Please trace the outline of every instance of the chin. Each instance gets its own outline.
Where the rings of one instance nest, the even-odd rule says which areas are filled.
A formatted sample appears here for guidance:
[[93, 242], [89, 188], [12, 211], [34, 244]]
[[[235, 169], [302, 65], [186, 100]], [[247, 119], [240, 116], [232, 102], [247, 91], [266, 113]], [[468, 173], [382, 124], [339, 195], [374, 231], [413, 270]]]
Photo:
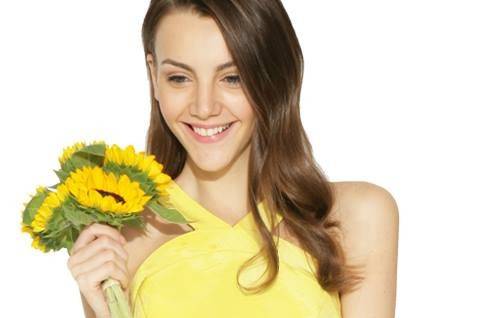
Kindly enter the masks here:
[[197, 168], [203, 171], [208, 172], [218, 172], [228, 168], [227, 167], [232, 163], [230, 157], [224, 154], [225, 153], [221, 153], [216, 156], [210, 154], [203, 156], [194, 156], [196, 155], [191, 156], [191, 160]]

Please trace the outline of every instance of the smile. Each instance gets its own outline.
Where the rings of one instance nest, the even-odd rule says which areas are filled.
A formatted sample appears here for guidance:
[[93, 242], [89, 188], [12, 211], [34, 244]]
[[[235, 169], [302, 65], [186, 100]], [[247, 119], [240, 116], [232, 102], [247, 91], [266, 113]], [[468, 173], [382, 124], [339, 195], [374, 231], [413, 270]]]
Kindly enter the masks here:
[[195, 133], [196, 133], [202, 136], [211, 136], [216, 135], [227, 129], [231, 126], [232, 123], [230, 123], [223, 126], [219, 126], [211, 129], [207, 129], [201, 128], [199, 127], [191, 126]]
[[203, 143], [214, 143], [219, 141], [227, 137], [232, 129], [236, 122], [232, 122], [225, 125], [207, 129], [193, 126], [189, 124], [185, 124], [190, 135], [192, 135], [196, 141]]

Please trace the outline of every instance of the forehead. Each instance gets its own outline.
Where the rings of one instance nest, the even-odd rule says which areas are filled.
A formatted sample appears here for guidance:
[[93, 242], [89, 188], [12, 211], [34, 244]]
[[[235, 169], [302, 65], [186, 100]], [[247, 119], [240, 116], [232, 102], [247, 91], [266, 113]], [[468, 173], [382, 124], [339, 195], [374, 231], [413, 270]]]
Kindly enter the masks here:
[[219, 27], [211, 17], [200, 17], [191, 13], [185, 12], [175, 12], [164, 16], [157, 30], [155, 38], [156, 53], [158, 57], [159, 62], [166, 58], [170, 58], [190, 64], [199, 66], [202, 64], [219, 64], [231, 59], [231, 56]]

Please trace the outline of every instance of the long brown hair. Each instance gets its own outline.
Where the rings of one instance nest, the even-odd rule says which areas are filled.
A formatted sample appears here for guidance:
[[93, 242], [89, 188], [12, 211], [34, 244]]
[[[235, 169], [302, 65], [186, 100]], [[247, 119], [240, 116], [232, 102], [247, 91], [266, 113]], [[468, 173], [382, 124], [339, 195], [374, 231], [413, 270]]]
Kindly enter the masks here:
[[[295, 31], [280, 0], [152, 0], [143, 22], [142, 34], [145, 56], [152, 53], [156, 67], [155, 34], [162, 17], [176, 10], [187, 11], [202, 17], [210, 17], [215, 20], [223, 35], [239, 72], [242, 86], [256, 116], [255, 130], [252, 137], [248, 171], [248, 194], [251, 211], [265, 245], [258, 253], [241, 266], [239, 273], [266, 250], [268, 272], [267, 279], [257, 287], [241, 287], [248, 291], [258, 292], [272, 284], [278, 273], [279, 267], [278, 251], [272, 236], [260, 216], [257, 205], [261, 198], [265, 198], [264, 204], [267, 208], [269, 220], [276, 223], [275, 214], [269, 211], [281, 211], [286, 228], [299, 240], [301, 247], [315, 257], [318, 265], [317, 279], [322, 288], [330, 292], [334, 291], [345, 292], [350, 290], [363, 278], [355, 272], [356, 267], [346, 264], [344, 252], [333, 230], [340, 228], [340, 223], [329, 216], [335, 197], [330, 183], [313, 157], [312, 148], [301, 123], [299, 105], [303, 74], [303, 56]], [[147, 139], [146, 153], [155, 155], [156, 159], [164, 165], [164, 171], [174, 178], [179, 175], [186, 161], [187, 152], [167, 126], [154, 95], [150, 69], [146, 64], [150, 83], [151, 115]]]

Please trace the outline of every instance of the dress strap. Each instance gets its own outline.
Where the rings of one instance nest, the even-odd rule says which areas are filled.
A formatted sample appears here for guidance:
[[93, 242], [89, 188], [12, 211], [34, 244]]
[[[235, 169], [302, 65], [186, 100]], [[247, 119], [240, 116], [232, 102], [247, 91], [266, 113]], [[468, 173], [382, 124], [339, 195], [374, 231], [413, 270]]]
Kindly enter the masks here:
[[166, 206], [175, 209], [182, 214], [185, 219], [189, 221], [188, 224], [195, 229], [214, 228], [223, 226], [210, 214], [206, 212], [204, 207], [186, 193], [174, 180], [170, 180], [166, 188], [167, 197], [160, 202]]
[[[254, 229], [253, 218], [252, 212], [250, 211], [234, 225], [231, 225], [208, 210], [190, 196], [172, 179], [166, 187], [167, 196], [162, 198], [160, 201], [164, 206], [176, 209], [185, 219], [189, 221], [188, 224], [195, 229], [221, 228], [226, 229], [234, 229], [239, 228]], [[266, 214], [263, 200], [258, 205], [258, 209], [261, 216], [269, 230], [271, 229], [271, 224]], [[275, 215], [277, 220], [276, 225], [281, 221], [282, 217], [279, 213]]]

